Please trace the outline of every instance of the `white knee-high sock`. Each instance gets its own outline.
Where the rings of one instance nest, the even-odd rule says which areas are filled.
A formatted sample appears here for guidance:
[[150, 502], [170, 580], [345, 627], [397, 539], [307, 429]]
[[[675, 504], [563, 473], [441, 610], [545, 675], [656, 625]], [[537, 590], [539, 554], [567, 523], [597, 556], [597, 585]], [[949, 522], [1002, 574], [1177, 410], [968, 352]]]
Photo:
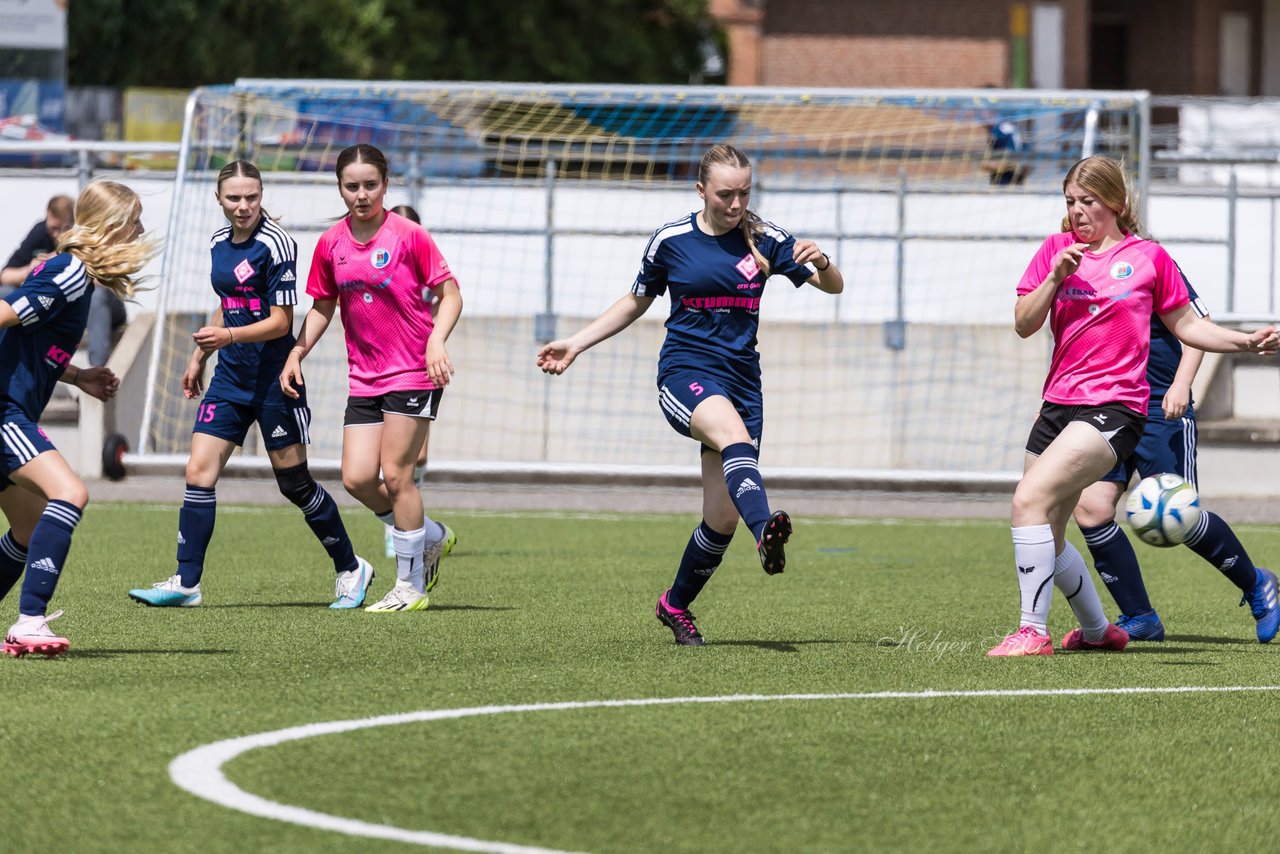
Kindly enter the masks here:
[[402, 531], [397, 528], [393, 530], [393, 540], [396, 556], [398, 580], [411, 582], [417, 592], [425, 592], [425, 586], [423, 570], [423, 555], [425, 530], [421, 528], [411, 531]]
[[1071, 543], [1067, 542], [1062, 553], [1057, 556], [1054, 565], [1054, 585], [1064, 594], [1083, 630], [1085, 638], [1092, 642], [1100, 641], [1104, 635], [1107, 621], [1100, 598], [1089, 574], [1088, 569], [1081, 555]]
[[1047, 622], [1052, 596], [1051, 580], [1053, 576], [1055, 552], [1052, 530], [1049, 524], [1011, 528], [1020, 593], [1021, 613], [1020, 626], [1032, 626], [1042, 634], [1047, 634]]

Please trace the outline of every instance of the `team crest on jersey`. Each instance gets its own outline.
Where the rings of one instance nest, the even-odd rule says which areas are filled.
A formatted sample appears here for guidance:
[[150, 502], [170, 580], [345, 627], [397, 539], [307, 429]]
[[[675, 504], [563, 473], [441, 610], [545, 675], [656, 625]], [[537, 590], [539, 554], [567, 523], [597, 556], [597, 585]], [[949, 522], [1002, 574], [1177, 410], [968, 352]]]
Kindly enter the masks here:
[[242, 284], [247, 280], [254, 275], [255, 271], [252, 265], [245, 258], [234, 268], [233, 272], [238, 282]]
[[1120, 261], [1111, 266], [1110, 274], [1113, 279], [1120, 280], [1126, 279], [1130, 277], [1134, 274], [1134, 269], [1132, 265], [1124, 261]]
[[749, 254], [745, 256], [735, 265], [737, 270], [747, 279], [752, 279], [761, 271], [753, 255]]
[[370, 256], [372, 265], [375, 269], [381, 269], [385, 267], [389, 264], [391, 259], [390, 252], [384, 248], [376, 248]]

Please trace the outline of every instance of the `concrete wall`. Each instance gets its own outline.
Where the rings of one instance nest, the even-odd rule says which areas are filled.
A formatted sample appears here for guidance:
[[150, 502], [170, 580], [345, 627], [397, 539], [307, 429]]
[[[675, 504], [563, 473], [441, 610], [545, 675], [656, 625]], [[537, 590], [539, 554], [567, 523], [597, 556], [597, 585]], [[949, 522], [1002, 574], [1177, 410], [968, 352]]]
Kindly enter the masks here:
[[[988, 471], [1020, 469], [1022, 444], [1038, 403], [1050, 343], [1047, 333], [1023, 342], [1010, 330], [1014, 285], [1043, 235], [1056, 230], [1062, 204], [1056, 194], [989, 191], [908, 197], [904, 229], [917, 237], [904, 245], [901, 285], [906, 347], [887, 347], [883, 324], [898, 315], [897, 198], [891, 193], [788, 192], [766, 188], [759, 201], [763, 215], [818, 241], [842, 264], [848, 289], [839, 299], [775, 279], [766, 292], [760, 341], [765, 371], [767, 461], [773, 466]], [[542, 188], [493, 184], [429, 188], [417, 202], [462, 285], [467, 310], [449, 346], [459, 376], [446, 394], [432, 444], [433, 457], [450, 460], [684, 465], [694, 458], [694, 445], [675, 436], [659, 414], [653, 378], [666, 310], [656, 307], [632, 329], [585, 355], [565, 377], [546, 378], [534, 368], [534, 317], [547, 307], [546, 237], [518, 232], [546, 227], [546, 197]], [[576, 329], [628, 290], [649, 232], [657, 225], [688, 213], [698, 202], [691, 190], [618, 190], [571, 182], [556, 192], [556, 227], [580, 232], [556, 238], [550, 295], [561, 335]], [[208, 283], [207, 237], [222, 221], [209, 184], [193, 188], [175, 228], [167, 224], [172, 182], [126, 179], [144, 195], [144, 222], [163, 237], [172, 262], [163, 283], [168, 301], [154, 419], [161, 453], [185, 454], [196, 404], [181, 400], [177, 383], [191, 349], [190, 335], [215, 304]], [[1225, 202], [1157, 193], [1151, 200], [1151, 223], [1215, 311], [1226, 304], [1225, 248], [1177, 243], [1179, 237], [1225, 237]], [[1241, 201], [1237, 311], [1275, 311], [1275, 237], [1266, 199]], [[346, 391], [341, 325], [334, 324], [306, 365], [313, 416], [314, 457], [334, 459], [340, 452], [340, 422]], [[299, 239], [299, 279], [305, 281], [314, 242], [342, 208], [327, 180], [317, 186], [268, 185], [266, 206]], [[37, 210], [50, 194], [68, 189], [59, 179], [1, 179], [4, 198], [30, 199]], [[16, 203], [0, 209], [0, 230], [19, 235], [31, 222]], [[133, 311], [155, 309], [160, 291], [149, 291]], [[391, 202], [409, 201], [405, 187], [392, 187]], [[463, 233], [483, 226], [507, 233]]]

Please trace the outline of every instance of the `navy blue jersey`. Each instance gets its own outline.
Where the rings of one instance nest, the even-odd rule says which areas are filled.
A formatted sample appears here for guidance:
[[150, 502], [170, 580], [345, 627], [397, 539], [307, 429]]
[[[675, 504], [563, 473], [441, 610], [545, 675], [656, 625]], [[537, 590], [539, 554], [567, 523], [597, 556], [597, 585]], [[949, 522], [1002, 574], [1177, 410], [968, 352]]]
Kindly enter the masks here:
[[[659, 377], [671, 370], [690, 369], [709, 371], [733, 380], [760, 385], [759, 355], [756, 348], [760, 304], [767, 276], [754, 259], [739, 228], [715, 237], [699, 229], [695, 213], [658, 229], [649, 242], [631, 292], [640, 297], [657, 297], [669, 291], [672, 309], [665, 325], [668, 332], [659, 357]], [[816, 273], [812, 268], [793, 261], [794, 237], [771, 223], [763, 223], [763, 234], [756, 240], [758, 252], [770, 263], [771, 274], [786, 275], [798, 288]]]
[[[296, 274], [296, 242], [280, 227], [263, 215], [249, 240], [239, 243], [232, 242], [232, 227], [228, 225], [215, 233], [211, 241], [211, 284], [220, 299], [224, 326], [233, 330], [266, 319], [272, 306], [291, 306], [297, 303]], [[208, 390], [210, 394], [233, 402], [249, 404], [260, 403], [278, 386], [278, 379], [289, 352], [296, 342], [291, 329], [282, 336], [270, 341], [255, 343], [233, 343], [219, 351], [216, 369]]]
[[[1148, 407], [1148, 415], [1158, 415], [1163, 419], [1162, 400], [1174, 380], [1183, 352], [1183, 346], [1154, 312], [1151, 321], [1151, 334], [1150, 351], [1147, 372], [1147, 379], [1151, 388], [1151, 395]], [[1178, 268], [1189, 295], [1191, 310], [1199, 317], [1206, 317], [1208, 312], [1190, 283]]]
[[62, 253], [38, 265], [18, 288], [3, 299], [12, 306], [22, 325], [0, 330], [0, 396], [21, 408], [31, 420], [38, 421], [53, 392], [55, 385], [67, 366], [83, 335], [88, 321], [93, 286], [81, 261], [68, 253]]

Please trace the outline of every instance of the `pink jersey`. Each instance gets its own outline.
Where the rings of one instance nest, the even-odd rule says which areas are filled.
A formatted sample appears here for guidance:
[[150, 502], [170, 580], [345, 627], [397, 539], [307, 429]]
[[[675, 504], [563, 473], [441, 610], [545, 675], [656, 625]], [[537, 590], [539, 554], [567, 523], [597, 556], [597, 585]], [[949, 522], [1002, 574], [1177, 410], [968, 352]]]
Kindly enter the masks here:
[[[1077, 271], [1059, 286], [1050, 314], [1050, 326], [1054, 339], [1054, 353], [1042, 396], [1048, 402], [1071, 405], [1122, 404], [1145, 417], [1150, 390], [1146, 377], [1152, 314], [1164, 314], [1190, 303], [1185, 281], [1175, 263], [1160, 244], [1130, 236], [1104, 253], [1085, 252]], [[1019, 296], [1032, 292], [1049, 275], [1056, 255], [1077, 241], [1071, 231], [1048, 237], [1035, 255], [1017, 287]]]
[[425, 348], [435, 322], [428, 308], [432, 289], [452, 277], [449, 267], [426, 229], [388, 210], [384, 223], [368, 243], [356, 243], [347, 217], [332, 226], [318, 239], [305, 291], [316, 300], [338, 299], [348, 352], [350, 395], [362, 397], [375, 396], [391, 392], [434, 388], [425, 370]]

